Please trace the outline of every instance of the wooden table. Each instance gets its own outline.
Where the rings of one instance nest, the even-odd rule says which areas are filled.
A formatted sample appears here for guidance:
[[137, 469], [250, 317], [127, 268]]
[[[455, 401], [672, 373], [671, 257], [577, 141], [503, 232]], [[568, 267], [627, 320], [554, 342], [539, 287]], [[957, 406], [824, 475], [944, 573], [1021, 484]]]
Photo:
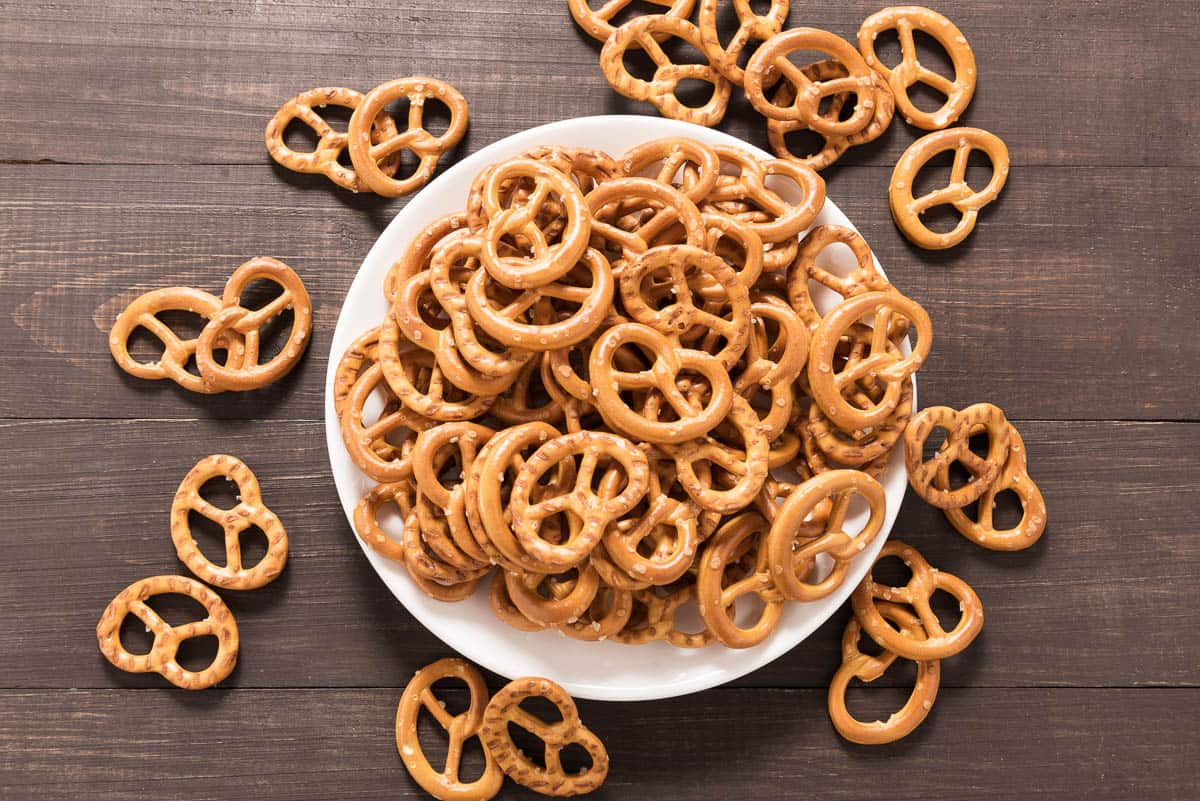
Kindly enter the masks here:
[[[422, 798], [399, 764], [391, 729], [398, 693], [414, 670], [447, 651], [400, 607], [367, 565], [337, 503], [322, 436], [322, 386], [330, 336], [343, 296], [367, 248], [403, 203], [336, 192], [324, 180], [286, 173], [268, 160], [261, 141], [265, 121], [284, 98], [313, 85], [368, 87], [399, 74], [426, 73], [453, 81], [472, 103], [467, 152], [535, 124], [596, 113], [650, 113], [612, 93], [597, 68], [598, 46], [575, 29], [561, 0], [510, 4], [468, 2], [69, 0], [52, 4], [0, 0], [0, 412], [3, 435], [0, 518], [0, 796], [5, 799]], [[633, 705], [581, 702], [583, 717], [608, 741], [613, 767], [603, 798], [681, 798], [1196, 798], [1200, 700], [1198, 398], [1200, 281], [1197, 277], [1200, 83], [1193, 0], [1010, 2], [957, 3], [950, 11], [975, 48], [982, 83], [965, 121], [1001, 134], [1013, 152], [1006, 192], [963, 247], [937, 255], [910, 248], [890, 223], [885, 189], [892, 166], [915, 132], [900, 123], [826, 173], [832, 196], [864, 232], [895, 281], [933, 314], [938, 340], [920, 379], [921, 404], [999, 403], [1021, 429], [1050, 510], [1050, 530], [1036, 547], [1014, 555], [984, 552], [955, 535], [939, 514], [910, 496], [893, 531], [975, 586], [987, 609], [987, 629], [970, 651], [944, 665], [942, 691], [929, 721], [904, 742], [876, 749], [847, 745], [830, 728], [823, 705], [845, 612], [784, 658], [732, 685], [685, 698]], [[243, 631], [238, 669], [220, 688], [193, 695], [111, 669], [97, 651], [93, 625], [118, 589], [143, 576], [181, 571], [167, 535], [167, 509], [178, 480], [201, 455], [224, 451], [247, 458], [291, 535], [292, 560], [282, 579], [258, 592], [226, 595]], [[267, 391], [204, 398], [125, 376], [109, 358], [105, 334], [118, 308], [141, 290], [181, 283], [217, 290], [232, 267], [254, 254], [276, 255], [301, 271], [314, 298], [316, 330], [304, 365]], [[791, 24], [815, 24], [849, 37], [878, 3], [792, 4]], [[765, 146], [764, 123], [738, 101], [723, 128]], [[892, 679], [857, 696], [875, 712], [903, 697]]]

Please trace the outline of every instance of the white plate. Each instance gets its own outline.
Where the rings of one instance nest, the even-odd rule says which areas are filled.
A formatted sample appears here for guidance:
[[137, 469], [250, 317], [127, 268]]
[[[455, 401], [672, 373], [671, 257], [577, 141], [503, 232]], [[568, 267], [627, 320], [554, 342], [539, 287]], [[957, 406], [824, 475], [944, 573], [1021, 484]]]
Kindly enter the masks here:
[[[496, 620], [487, 602], [487, 579], [473, 597], [458, 603], [444, 603], [431, 599], [414, 586], [402, 565], [386, 559], [359, 541], [370, 563], [398, 600], [427, 628], [463, 656], [508, 678], [530, 675], [549, 677], [578, 698], [626, 701], [665, 698], [699, 691], [734, 680], [776, 659], [800, 643], [844, 603], [886, 540], [900, 507], [906, 481], [899, 447], [882, 479], [887, 495], [887, 511], [882, 533], [854, 561], [845, 582], [829, 597], [812, 603], [787, 603], [777, 630], [760, 646], [736, 651], [716, 644], [699, 650], [680, 650], [662, 641], [627, 647], [614, 642], [581, 642], [551, 631], [524, 633]], [[381, 292], [384, 275], [415, 232], [434, 218], [463, 208], [472, 178], [489, 165], [545, 144], [597, 148], [617, 156], [636, 144], [661, 137], [686, 135], [709, 143], [737, 145], [764, 159], [771, 156], [725, 133], [681, 122], [648, 116], [599, 116], [562, 121], [523, 131], [488, 146], [457, 163], [418, 194], [396, 215], [366, 256], [344, 302], [333, 337], [326, 384], [326, 437], [334, 479], [351, 529], [354, 506], [374, 483], [355, 466], [344, 449], [332, 401], [333, 377], [339, 357], [357, 335], [381, 322], [388, 307]], [[827, 200], [816, 222], [852, 226], [832, 200]], [[834, 268], [842, 258], [847, 271], [854, 262], [847, 248], [830, 248]], [[815, 299], [819, 307], [832, 305], [833, 295]]]

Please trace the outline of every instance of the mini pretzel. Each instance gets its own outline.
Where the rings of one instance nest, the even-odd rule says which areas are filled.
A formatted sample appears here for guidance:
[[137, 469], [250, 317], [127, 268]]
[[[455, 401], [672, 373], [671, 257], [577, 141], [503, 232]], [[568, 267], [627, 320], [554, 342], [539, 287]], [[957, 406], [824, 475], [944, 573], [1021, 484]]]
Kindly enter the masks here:
[[[700, 30], [686, 19], [662, 15], [646, 15], [634, 19], [621, 26], [606, 40], [600, 56], [601, 69], [609, 83], [619, 94], [634, 100], [649, 101], [664, 116], [708, 127], [715, 125], [724, 117], [731, 93], [731, 84], [713, 64], [673, 63], [656, 39], [661, 35], [681, 39], [701, 53], [705, 52]], [[680, 82], [686, 79], [703, 81], [713, 86], [712, 95], [703, 106], [693, 107], [683, 104], [675, 94]], [[655, 64], [654, 76], [648, 81], [636, 77], [627, 70], [623, 62], [626, 51], [640, 47]]]
[[[105, 609], [96, 627], [97, 638], [101, 652], [116, 668], [133, 673], [157, 672], [177, 687], [190, 690], [199, 690], [215, 685], [230, 675], [237, 661], [239, 640], [237, 625], [229, 609], [215, 592], [199, 582], [187, 577], [163, 575], [143, 579], [132, 584], [120, 592]], [[209, 613], [204, 619], [172, 627], [144, 601], [161, 593], [185, 595], [201, 603]], [[213, 661], [206, 669], [196, 672], [185, 669], [177, 661], [177, 651], [185, 639], [210, 635], [217, 639], [218, 649]], [[149, 653], [142, 655], [130, 653], [121, 643], [120, 631], [123, 620], [130, 614], [136, 616], [155, 637]]]
[[[1027, 462], [1025, 446], [1016, 428], [1009, 424], [1008, 431], [1009, 442], [1007, 460], [998, 478], [980, 496], [975, 520], [970, 519], [965, 508], [944, 509], [944, 514], [957, 531], [972, 542], [992, 550], [1014, 551], [1029, 547], [1039, 539], [1044, 532], [1047, 520], [1046, 504], [1039, 488], [1027, 473]], [[1009, 489], [1016, 494], [1022, 505], [1022, 518], [1016, 526], [1005, 530], [995, 529], [993, 518], [997, 495]], [[937, 472], [936, 484], [939, 489], [949, 489], [949, 464], [944, 464]]]
[[[669, 227], [677, 223], [683, 227], [686, 245], [702, 246], [706, 240], [706, 228], [697, 205], [679, 190], [648, 178], [628, 177], [613, 180], [599, 185], [585, 197], [592, 216], [591, 228], [594, 246], [614, 245], [621, 258], [612, 260], [613, 274], [618, 277], [625, 264], [650, 248], [660, 234]], [[628, 216], [614, 219], [614, 212], [627, 210], [630, 206], [654, 210], [647, 218], [634, 223], [628, 222]]]
[[[962, 115], [972, 98], [976, 82], [976, 64], [972, 50], [960, 30], [947, 18], [928, 8], [917, 6], [897, 6], [883, 9], [867, 18], [860, 28], [858, 35], [859, 48], [871, 68], [888, 80], [897, 105], [908, 123], [926, 130], [945, 129]], [[914, 28], [937, 40], [950, 57], [954, 68], [953, 81], [920, 64], [913, 34]], [[875, 52], [875, 42], [879, 34], [891, 30], [897, 30], [902, 54], [901, 63], [891, 68], [882, 63]], [[946, 97], [945, 103], [935, 112], [926, 112], [917, 107], [908, 95], [909, 88], [918, 83], [925, 84]]]
[[[858, 232], [850, 228], [838, 225], [827, 224], [814, 227], [805, 236], [801, 242], [795, 259], [788, 269], [787, 292], [789, 303], [814, 331], [823, 319], [812, 299], [809, 282], [814, 281], [845, 299], [870, 291], [888, 291], [894, 288], [880, 272], [870, 247]], [[819, 255], [835, 243], [846, 245], [854, 255], [856, 266], [846, 276], [836, 273], [817, 263]]]
[[529, 422], [544, 422], [557, 425], [563, 422], [569, 411], [574, 414], [581, 405], [573, 398], [562, 392], [547, 369], [545, 355], [539, 354], [522, 368], [513, 384], [497, 397], [490, 410], [492, 415], [498, 420], [509, 425], [517, 425]]
[[[324, 175], [336, 184], [353, 192], [370, 191], [366, 183], [361, 180], [353, 170], [339, 163], [339, 157], [348, 144], [348, 133], [336, 131], [316, 110], [331, 105], [353, 110], [361, 103], [364, 95], [352, 89], [337, 87], [322, 87], [303, 92], [284, 103], [268, 123], [265, 130], [264, 139], [268, 152], [277, 163], [295, 172]], [[300, 120], [319, 137], [314, 151], [298, 152], [285, 145], [284, 135], [288, 126], [295, 120]], [[394, 120], [382, 110], [373, 122], [372, 139], [376, 141], [395, 137], [398, 133]], [[381, 172], [390, 177], [400, 165], [399, 157], [391, 157], [380, 166]]]
[[[900, 557], [912, 571], [912, 576], [904, 587], [896, 588], [876, 584], [869, 572], [851, 596], [854, 614], [870, 636], [884, 648], [908, 659], [927, 660], [947, 658], [965, 649], [981, 631], [984, 619], [981, 602], [971, 587], [954, 575], [932, 568], [916, 549], [898, 540], [888, 540], [875, 562], [890, 557]], [[917, 640], [890, 626], [881, 614], [876, 599], [907, 604], [914, 608], [927, 635], [925, 639]], [[960, 620], [950, 632], [945, 631], [929, 603], [936, 590], [946, 591], [959, 600]]]
[[904, 433], [911, 417], [913, 392], [911, 381], [903, 381], [901, 395], [895, 411], [882, 422], [872, 428], [848, 433], [831, 424], [817, 403], [810, 404], [808, 422], [815, 443], [826, 456], [845, 466], [860, 467], [888, 455]]
[[622, 175], [630, 177], [642, 176], [647, 170], [653, 171], [655, 180], [662, 184], [673, 185], [685, 166], [691, 167], [688, 174], [690, 179], [683, 188], [684, 194], [695, 203], [701, 202], [713, 188], [720, 173], [720, 158], [712, 147], [699, 141], [685, 137], [669, 137], [644, 143], [627, 151], [619, 166]]
[[721, 45], [718, 30], [718, 8], [721, 0], [701, 0], [698, 19], [703, 51], [713, 65], [728, 79], [739, 86], [744, 83], [744, 71], [738, 64], [739, 57], [751, 39], [765, 41], [780, 33], [788, 15], [790, 0], [772, 0], [765, 14], [756, 14], [749, 0], [733, 0], [733, 5], [739, 24], [728, 45]]
[[[395, 446], [388, 438], [406, 434], [411, 440], [416, 431], [429, 426], [429, 422], [400, 405], [385, 408], [378, 419], [368, 426], [363, 420], [364, 407], [378, 388], [387, 386], [380, 364], [369, 367], [352, 387], [340, 420], [342, 438], [348, 453], [359, 468], [376, 481], [387, 482], [402, 480], [411, 476], [411, 460], [402, 447]], [[380, 449], [379, 442], [388, 443], [392, 447]]]
[[[760, 490], [769, 470], [769, 440], [756, 412], [743, 397], [735, 394], [727, 419], [737, 432], [741, 445], [735, 448], [709, 437], [701, 437], [679, 444], [662, 443], [660, 447], [674, 458], [679, 482], [694, 501], [704, 509], [725, 514], [733, 513], [749, 505]], [[697, 469], [700, 465], [710, 465], [719, 469], [723, 475], [729, 477], [729, 487], [718, 488], [703, 480]]]
[[414, 481], [409, 477], [396, 482], [378, 484], [362, 496], [354, 510], [354, 528], [360, 538], [376, 551], [393, 560], [400, 562], [404, 561], [403, 542], [388, 535], [377, 522], [378, 512], [386, 503], [395, 503], [401, 518], [406, 520], [415, 507], [417, 489]]
[[[757, 50], [746, 67], [744, 84], [747, 97], [755, 109], [770, 119], [800, 121], [815, 132], [835, 136], [847, 136], [863, 130], [871, 122], [875, 105], [871, 70], [853, 45], [832, 33], [812, 28], [798, 27], [772, 37]], [[846, 70], [847, 76], [814, 81], [787, 57], [798, 51], [819, 51], [832, 57]], [[856, 94], [856, 106], [848, 119], [830, 119], [820, 114], [821, 98], [849, 93]], [[779, 75], [793, 87], [794, 93], [789, 105], [778, 105], [765, 96], [770, 75]]]
[[[689, 349], [677, 349], [668, 338], [651, 328], [637, 323], [625, 323], [610, 328], [598, 339], [591, 352], [589, 370], [593, 384], [597, 409], [610, 425], [637, 438], [656, 443], [684, 443], [708, 432], [725, 418], [735, 397], [727, 372], [719, 360], [709, 354]], [[627, 406], [620, 393], [630, 390], [655, 390], [661, 394], [678, 418], [673, 423], [648, 418]], [[708, 380], [711, 392], [708, 402], [698, 407], [682, 394], [677, 386], [678, 376], [684, 371], [699, 374]], [[651, 368], [634, 373], [614, 367], [617, 353], [624, 345], [638, 345], [654, 356]]]
[[[995, 200], [1005, 184], [1009, 170], [1009, 153], [1003, 141], [991, 133], [975, 128], [960, 127], [935, 132], [916, 140], [905, 152], [894, 169], [889, 189], [889, 200], [893, 218], [901, 232], [913, 243], [925, 249], [947, 249], [963, 241], [975, 227], [980, 209]], [[954, 154], [950, 184], [914, 199], [913, 188], [917, 174], [937, 154], [952, 150]], [[935, 232], [923, 224], [919, 216], [938, 205], [951, 205], [963, 216], [952, 231], [944, 233]], [[989, 183], [981, 190], [976, 191], [965, 182], [969, 156], [972, 150], [980, 150], [988, 156], [993, 170]]]
[[[312, 328], [312, 304], [301, 278], [289, 267], [280, 261], [266, 257], [259, 257], [243, 263], [227, 281], [222, 300], [224, 309], [210, 320], [197, 340], [195, 355], [197, 367], [206, 382], [224, 389], [242, 391], [260, 388], [281, 379], [293, 370], [308, 346]], [[279, 353], [263, 364], [259, 364], [261, 328], [288, 309], [293, 309], [293, 319], [288, 338]], [[281, 286], [281, 293], [261, 309], [251, 310], [240, 305], [242, 292], [255, 280], [268, 280]], [[242, 360], [218, 364], [213, 353], [228, 341], [229, 331], [240, 335], [244, 342], [245, 351]]]
[[[842, 583], [849, 569], [850, 561], [867, 547], [880, 532], [885, 518], [886, 498], [880, 482], [857, 470], [832, 470], [813, 477], [799, 485], [788, 495], [772, 524], [766, 545], [774, 582], [782, 595], [790, 600], [813, 601], [828, 596]], [[828, 576], [818, 582], [807, 581], [805, 575], [797, 575], [791, 567], [797, 558], [807, 562], [823, 552], [833, 559], [834, 565]], [[821, 531], [815, 538], [797, 543], [796, 533], [826, 499], [832, 500], [832, 505]], [[845, 530], [845, 518], [854, 495], [862, 497], [869, 506], [869, 518], [858, 533], [852, 534]]]
[[[879, 656], [862, 653], [858, 646], [862, 628], [858, 620], [852, 616], [845, 629], [842, 640], [842, 663], [831, 681], [828, 696], [829, 715], [836, 730], [849, 741], [867, 745], [878, 745], [896, 741], [908, 735], [925, 720], [936, 698], [940, 682], [940, 662], [936, 660], [917, 661], [917, 674], [913, 690], [903, 707], [884, 721], [863, 722], [853, 717], [846, 705], [845, 694], [851, 679], [857, 678], [868, 684], [880, 678], [900, 655], [885, 649]], [[918, 640], [927, 639], [919, 619], [899, 605], [882, 602], [876, 605], [880, 614], [900, 627], [901, 635]]]
[[[263, 586], [277, 578], [286, 564], [288, 552], [288, 539], [281, 521], [262, 501], [258, 482], [254, 474], [241, 460], [229, 455], [212, 455], [201, 460], [185, 477], [175, 494], [171, 509], [171, 534], [179, 558], [196, 575], [208, 583], [226, 589], [248, 590]], [[200, 550], [191, 532], [189, 514], [193, 511], [221, 526], [224, 532], [226, 561], [223, 566], [213, 563]], [[238, 489], [238, 503], [231, 509], [218, 508], [202, 497], [200, 491], [205, 482], [219, 475], [235, 483]], [[267, 552], [257, 564], [250, 568], [243, 567], [240, 534], [252, 526], [259, 527], [268, 540]]]
[[703, 220], [707, 230], [705, 248], [723, 259], [735, 269], [738, 279], [749, 289], [755, 286], [764, 269], [766, 251], [761, 238], [751, 225], [728, 215], [713, 212], [703, 213]]
[[[486, 707], [482, 732], [483, 742], [507, 775], [519, 784], [544, 795], [569, 796], [591, 792], [602, 785], [608, 773], [609, 759], [603, 743], [581, 722], [575, 703], [562, 688], [547, 679], [529, 677], [514, 680], [496, 693]], [[541, 739], [544, 744], [543, 768], [523, 754], [513, 741], [509, 732], [509, 724], [514, 724]], [[561, 764], [560, 751], [568, 744], [577, 744], [587, 750], [592, 762], [591, 767], [576, 774], [566, 775]], [[536, 696], [546, 698], [558, 708], [562, 720], [556, 723], [547, 723], [521, 707], [523, 700]]]
[[[743, 218], [765, 243], [773, 243], [792, 239], [810, 225], [823, 208], [826, 196], [825, 181], [812, 169], [781, 159], [758, 160], [738, 148], [718, 144], [715, 149], [721, 158], [723, 166], [731, 167], [736, 173], [721, 176], [705, 205], [737, 219]], [[778, 182], [790, 181], [798, 190], [802, 200], [795, 203], [786, 200], [766, 182], [772, 177]], [[753, 207], [746, 212], [723, 211], [730, 204], [748, 203]]]
[[[432, 519], [431, 515], [422, 516], [419, 511], [422, 498], [418, 494], [417, 505], [404, 521], [402, 540], [405, 566], [413, 577], [441, 586], [454, 586], [479, 581], [488, 571], [488, 566], [472, 560], [455, 546], [446, 530], [449, 524], [445, 519]], [[439, 541], [439, 548], [435, 551], [432, 542]]]
[[[694, 503], [671, 497], [667, 492], [671, 489], [659, 467], [669, 459], [649, 446], [642, 446], [650, 459], [649, 484], [642, 512], [613, 522], [608, 526], [603, 539], [605, 554], [612, 563], [636, 581], [662, 586], [680, 579], [694, 562], [696, 550], [701, 537], [698, 524], [699, 510]], [[603, 483], [611, 483], [612, 487], [602, 486], [602, 493], [614, 495], [618, 493], [620, 476], [615, 470], [604, 475]], [[650, 544], [649, 553], [644, 546]]]
[[470, 420], [487, 409], [494, 398], [461, 390], [446, 380], [441, 363], [430, 354], [416, 352], [402, 347], [401, 343], [408, 344], [401, 334], [394, 315], [387, 315], [381, 328], [379, 343], [379, 365], [388, 384], [406, 408], [431, 419], [443, 421]]
[[[576, 23], [593, 38], [601, 42], [608, 40], [617, 29], [609, 22], [635, 0], [606, 0], [598, 10], [590, 7], [591, 0], [567, 0], [568, 8]], [[660, 6], [665, 9], [662, 13], [669, 16], [687, 19], [691, 13], [696, 0], [644, 0], [644, 2]], [[655, 38], [661, 41], [667, 37], [659, 35]]]
[[[858, 295], [841, 303], [824, 318], [813, 334], [807, 373], [813, 397], [834, 424], [846, 431], [859, 430], [879, 424], [895, 411], [901, 392], [901, 381], [906, 381], [923, 363], [932, 346], [932, 325], [928, 315], [921, 306], [895, 291], [881, 292], [876, 291]], [[849, 363], [835, 373], [833, 366], [835, 352], [843, 335], [860, 319], [868, 315], [872, 317], [873, 325], [868, 355]], [[886, 382], [886, 392], [881, 400], [862, 408], [851, 403], [844, 395], [858, 382], [870, 378]], [[917, 341], [910, 355], [904, 356], [890, 344], [889, 335], [895, 317], [904, 317], [917, 332]]]
[[[111, 330], [109, 337], [109, 347], [115, 361], [126, 372], [137, 377], [152, 380], [170, 379], [189, 391], [207, 394], [223, 392], [223, 388], [209, 383], [204, 377], [190, 373], [186, 368], [196, 349], [198, 339], [184, 340], [156, 315], [166, 311], [189, 311], [210, 320], [222, 311], [222, 303], [220, 299], [206, 292], [186, 287], [174, 287], [150, 291], [135, 299], [120, 313]], [[139, 327], [153, 334], [163, 344], [163, 354], [155, 363], [138, 362], [128, 351], [128, 338]], [[240, 365], [244, 357], [245, 348], [240, 338], [232, 332], [227, 332], [219, 343], [228, 350], [227, 364], [234, 366]]]
[[[479, 779], [465, 783], [460, 776], [460, 764], [464, 741], [481, 736], [487, 688], [482, 675], [464, 660], [446, 657], [416, 672], [405, 688], [397, 709], [395, 728], [397, 749], [409, 774], [426, 792], [443, 801], [486, 801], [498, 794], [505, 775], [489, 750], [484, 748], [484, 770]], [[449, 735], [449, 741], [445, 764], [440, 772], [434, 769], [422, 749], [418, 732], [418, 717], [423, 707]], [[451, 715], [434, 694], [433, 684], [447, 678], [459, 679], [466, 683], [470, 698], [468, 709], [457, 715]]]
[[[926, 407], [913, 416], [904, 434], [905, 457], [910, 487], [927, 502], [940, 509], [958, 509], [976, 501], [995, 483], [1006, 463], [1008, 455], [1011, 428], [1001, 409], [989, 403], [978, 403], [959, 412], [946, 406]], [[924, 443], [936, 427], [947, 431], [946, 439], [936, 454], [927, 462], [923, 456]], [[948, 467], [957, 461], [972, 474], [969, 482], [955, 489], [949, 489]], [[980, 431], [986, 431], [989, 441], [987, 455], [981, 458], [970, 449], [970, 437]], [[940, 474], [945, 482], [936, 482]]]
[[[560, 626], [568, 624], [586, 613], [594, 601], [600, 589], [598, 573], [586, 562], [573, 569], [575, 576], [564, 579], [560, 576], [551, 576], [535, 573], [518, 574], [506, 572], [504, 577], [506, 590], [512, 602], [526, 619], [542, 626]], [[545, 586], [547, 590], [544, 596], [539, 590]]]
[[[783, 610], [783, 599], [766, 597], [774, 589], [763, 543], [769, 526], [763, 517], [755, 512], [746, 512], [729, 520], [716, 532], [700, 554], [696, 591], [701, 617], [715, 637], [728, 647], [747, 648], [761, 643], [777, 626]], [[759, 618], [748, 628], [735, 623], [736, 599], [756, 593], [762, 598], [763, 605]], [[757, 546], [755, 568], [749, 575], [733, 581], [727, 581], [727, 569], [737, 563], [748, 544]]]
[[[371, 190], [386, 197], [396, 197], [410, 193], [421, 187], [432, 177], [440, 156], [451, 149], [461, 140], [467, 129], [469, 115], [467, 101], [459, 91], [447, 83], [424, 75], [396, 79], [377, 86], [368, 93], [352, 114], [348, 129], [350, 155], [357, 175]], [[402, 97], [410, 102], [406, 130], [377, 142], [372, 135], [376, 119], [388, 105]], [[429, 97], [441, 101], [450, 110], [450, 123], [442, 134], [435, 136], [423, 127], [424, 104]], [[412, 175], [402, 179], [392, 178], [381, 164], [407, 148], [419, 158], [419, 166]]]
[[602, 585], [585, 614], [573, 622], [569, 622], [556, 627], [560, 632], [575, 639], [594, 642], [604, 640], [621, 630], [627, 623], [633, 607], [633, 599], [630, 591]]
[[428, 269], [430, 258], [434, 249], [441, 241], [454, 232], [467, 227], [467, 216], [460, 211], [437, 218], [420, 230], [411, 241], [400, 258], [390, 268], [384, 280], [384, 294], [389, 303], [394, 303], [397, 294], [405, 283], [415, 275]]

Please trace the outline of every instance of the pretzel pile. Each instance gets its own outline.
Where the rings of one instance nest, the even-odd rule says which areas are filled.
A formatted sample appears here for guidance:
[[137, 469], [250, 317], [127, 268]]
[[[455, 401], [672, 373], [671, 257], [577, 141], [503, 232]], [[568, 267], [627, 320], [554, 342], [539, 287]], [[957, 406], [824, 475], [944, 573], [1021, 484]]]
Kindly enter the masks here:
[[[695, 2], [659, 0], [666, 13], [635, 16], [617, 28], [608, 22], [628, 5], [628, 0], [611, 0], [592, 10], [588, 0], [567, 0], [573, 19], [591, 36], [605, 43], [599, 56], [603, 75], [620, 95], [653, 104], [663, 116], [711, 127], [722, 122], [734, 86], [742, 87], [751, 105], [767, 119], [768, 140], [777, 157], [821, 171], [835, 162], [851, 147], [876, 140], [887, 130], [897, 109], [909, 125], [936, 133], [918, 139], [895, 166], [889, 195], [893, 218], [904, 235], [921, 248], [942, 249], [957, 245], [972, 231], [979, 210], [996, 198], [1009, 172], [1007, 149], [996, 136], [975, 128], [947, 129], [964, 113], [974, 94], [978, 74], [973, 51], [961, 31], [945, 16], [923, 6], [890, 6], [866, 18], [858, 31], [857, 46], [828, 31], [809, 27], [785, 29], [790, 0], [771, 0], [765, 13], [757, 14], [747, 0], [731, 0], [738, 25], [729, 41], [723, 44], [718, 28], [722, 0], [700, 0], [696, 24], [689, 20]], [[934, 156], [951, 149], [956, 153], [950, 185], [915, 199], [911, 193], [916, 174]], [[949, 56], [955, 76], [950, 79], [920, 63], [913, 32], [931, 37]], [[939, 234], [922, 223], [919, 215], [938, 205], [953, 205], [963, 218], [953, 231]], [[992, 163], [992, 180], [978, 192], [966, 184], [967, 159], [972, 149], [984, 152]], [[712, 94], [702, 106], [688, 106], [675, 94], [683, 80], [698, 80], [712, 85]], [[889, 67], [876, 53], [876, 38], [895, 30], [901, 49], [901, 62]], [[937, 110], [928, 113], [917, 106], [909, 93], [917, 84], [929, 87], [947, 98]], [[635, 76], [624, 63], [629, 51], [643, 51], [656, 68], [649, 81]], [[798, 131], [811, 131], [821, 139], [821, 147], [813, 152], [796, 152], [787, 137]], [[697, 51], [706, 63], [674, 63], [668, 39]], [[795, 54], [816, 52], [828, 57], [802, 66], [791, 60]], [[760, 43], [743, 67], [738, 63], [752, 41]]]
[[[432, 177], [441, 156], [455, 147], [465, 134], [469, 118], [468, 104], [464, 96], [449, 83], [426, 76], [410, 76], [385, 82], [364, 95], [352, 89], [340, 87], [320, 87], [303, 92], [284, 103], [268, 123], [263, 136], [267, 151], [278, 164], [295, 172], [324, 175], [337, 185], [353, 192], [370, 191], [386, 197], [397, 197], [416, 191]], [[319, 139], [313, 151], [297, 152], [285, 143], [285, 131], [295, 120], [305, 123]], [[439, 101], [449, 109], [450, 119], [447, 129], [439, 135], [432, 134], [424, 125], [425, 103], [431, 99]], [[331, 105], [353, 110], [347, 132], [339, 132], [321, 115], [320, 109]], [[387, 106], [399, 101], [408, 102], [406, 128], [401, 132], [387, 110]], [[407, 149], [418, 159], [416, 170], [409, 176], [397, 178], [401, 155]], [[347, 148], [352, 167], [340, 163], [339, 159]]]
[[[927, 313], [883, 278], [865, 241], [850, 229], [823, 224], [798, 240], [822, 207], [825, 187], [814, 171], [782, 160], [759, 160], [736, 148], [679, 138], [647, 142], [616, 159], [597, 151], [546, 146], [483, 170], [472, 185], [465, 212], [438, 219], [416, 234], [384, 281], [391, 309], [381, 327], [365, 332], [344, 354], [336, 372], [334, 400], [348, 454], [378, 485], [363, 497], [354, 514], [357, 532], [370, 547], [404, 564], [420, 589], [443, 601], [463, 600], [498, 565], [488, 596], [498, 617], [523, 631], [552, 627], [574, 638], [639, 644], [660, 638], [680, 647], [756, 645], [775, 629], [784, 602], [822, 599], [841, 585], [851, 559], [878, 535], [886, 509], [879, 478], [912, 412], [911, 377], [929, 353], [933, 334]], [[831, 273], [821, 252], [834, 243], [850, 245], [858, 264], [847, 277]], [[762, 598], [763, 613], [749, 625], [736, 619], [736, 601], [747, 594]], [[706, 628], [695, 633], [675, 627], [676, 612], [695, 603]], [[859, 497], [871, 510], [862, 530], [846, 530], [847, 508]], [[404, 520], [400, 537], [388, 536], [376, 517], [391, 504]], [[812, 299], [812, 286], [830, 289], [844, 300], [823, 316]], [[910, 355], [898, 346], [910, 332], [917, 336]], [[373, 396], [383, 407], [375, 420], [366, 410]], [[816, 568], [821, 553], [833, 568]]]
[[[500, 791], [505, 774], [523, 786], [545, 795], [563, 797], [589, 793], [602, 785], [608, 773], [608, 755], [604, 744], [581, 722], [574, 700], [557, 684], [545, 678], [529, 677], [514, 679], [488, 700], [486, 684], [478, 670], [460, 658], [444, 658], [416, 672], [404, 690], [397, 710], [395, 727], [397, 748], [408, 772], [421, 787], [436, 798], [463, 801], [487, 801]], [[424, 708], [447, 734], [450, 742], [442, 771], [434, 769], [419, 742], [418, 717]], [[466, 683], [470, 698], [466, 711], [452, 716], [433, 689], [436, 682], [454, 678]], [[463, 782], [459, 773], [464, 741], [479, 737], [485, 759], [483, 774], [473, 781]], [[510, 723], [539, 738], [545, 746], [541, 765], [517, 748], [509, 732]], [[573, 773], [565, 773], [560, 754], [563, 748], [574, 743], [587, 751], [592, 765]], [[520, 705], [533, 696], [547, 699], [557, 707], [561, 719], [548, 723]]]

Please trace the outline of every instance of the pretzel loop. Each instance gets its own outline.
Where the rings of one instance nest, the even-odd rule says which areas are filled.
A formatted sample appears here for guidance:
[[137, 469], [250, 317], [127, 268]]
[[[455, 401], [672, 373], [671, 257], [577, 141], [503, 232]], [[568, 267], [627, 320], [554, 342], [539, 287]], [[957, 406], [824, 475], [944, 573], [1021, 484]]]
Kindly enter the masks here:
[[[765, 519], [756, 512], [745, 512], [727, 521], [713, 536], [700, 555], [696, 591], [701, 617], [715, 637], [729, 648], [748, 648], [762, 642], [777, 626], [783, 610], [783, 600], [775, 594], [764, 543], [769, 526]], [[763, 603], [759, 618], [748, 626], [736, 622], [736, 603], [738, 599], [753, 594], [759, 595]], [[747, 575], [730, 581], [729, 568], [735, 565], [747, 550], [754, 550], [754, 565]]]
[[[973, 404], [960, 412], [948, 407], [928, 407], [915, 414], [904, 432], [905, 458], [910, 487], [927, 502], [940, 509], [958, 509], [976, 501], [995, 484], [1008, 458], [1011, 427], [1000, 408], [988, 403]], [[946, 439], [936, 454], [928, 461], [923, 460], [924, 443], [937, 427], [947, 431]], [[969, 482], [955, 489], [949, 489], [949, 466], [957, 461], [972, 475]], [[974, 453], [970, 446], [971, 435], [985, 431], [988, 436], [988, 452], [982, 457]]]

